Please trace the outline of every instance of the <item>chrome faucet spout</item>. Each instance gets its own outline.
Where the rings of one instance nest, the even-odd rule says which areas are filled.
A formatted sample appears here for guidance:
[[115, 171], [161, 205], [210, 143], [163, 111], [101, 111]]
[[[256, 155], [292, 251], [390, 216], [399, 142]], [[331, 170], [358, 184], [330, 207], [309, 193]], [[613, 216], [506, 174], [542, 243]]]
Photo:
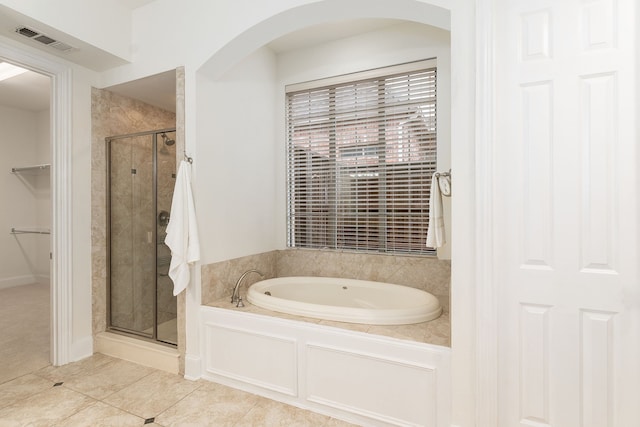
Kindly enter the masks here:
[[250, 273], [255, 273], [259, 275], [261, 279], [264, 279], [264, 274], [259, 271], [255, 269], [251, 269], [246, 271], [239, 277], [239, 278], [236, 283], [233, 290], [231, 299], [231, 303], [238, 303], [242, 300], [241, 299], [239, 295], [239, 289], [243, 279]]

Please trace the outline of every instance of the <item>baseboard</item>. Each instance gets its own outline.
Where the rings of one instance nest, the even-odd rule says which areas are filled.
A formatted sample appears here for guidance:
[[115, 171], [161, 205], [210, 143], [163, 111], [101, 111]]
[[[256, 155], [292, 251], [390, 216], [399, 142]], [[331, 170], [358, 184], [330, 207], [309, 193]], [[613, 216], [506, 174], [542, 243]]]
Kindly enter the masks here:
[[44, 275], [40, 274], [35, 276], [36, 277], [36, 281], [40, 284], [50, 284], [50, 276], [48, 275]]
[[190, 380], [199, 380], [202, 376], [202, 372], [201, 357], [187, 354], [185, 357], [185, 373], [184, 378]]
[[38, 279], [33, 275], [27, 275], [21, 276], [0, 279], [0, 289], [10, 288], [13, 287], [32, 284], [37, 283]]
[[70, 350], [70, 362], [77, 361], [89, 357], [93, 354], [93, 339], [91, 336], [87, 336], [72, 343]]
[[103, 332], [95, 336], [95, 352], [118, 358], [175, 374], [179, 373], [179, 354], [177, 349], [167, 347], [167, 346], [108, 332]]

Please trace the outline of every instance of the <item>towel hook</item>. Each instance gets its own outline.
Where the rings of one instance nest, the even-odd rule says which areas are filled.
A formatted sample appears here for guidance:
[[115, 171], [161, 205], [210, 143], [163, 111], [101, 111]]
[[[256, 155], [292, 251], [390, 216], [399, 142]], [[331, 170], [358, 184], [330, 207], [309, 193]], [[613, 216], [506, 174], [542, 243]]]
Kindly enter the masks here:
[[442, 176], [447, 177], [451, 177], [451, 170], [450, 168], [448, 172], [436, 172], [436, 178], [438, 178]]
[[184, 161], [185, 159], [188, 163], [192, 164], [193, 162], [193, 158], [187, 155], [186, 150], [183, 151], [184, 157]]
[[450, 197], [451, 195], [451, 169], [447, 172], [435, 172], [435, 179], [437, 179], [438, 188], [440, 192], [443, 196]]

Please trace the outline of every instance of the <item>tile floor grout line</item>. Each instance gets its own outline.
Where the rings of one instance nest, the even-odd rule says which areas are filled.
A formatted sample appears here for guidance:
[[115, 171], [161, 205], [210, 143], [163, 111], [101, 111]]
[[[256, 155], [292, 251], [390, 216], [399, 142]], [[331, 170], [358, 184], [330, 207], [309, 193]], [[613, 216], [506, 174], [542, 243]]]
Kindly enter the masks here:
[[[242, 421], [245, 417], [249, 415], [250, 412], [254, 409], [255, 409], [258, 404], [258, 400], [257, 400], [250, 409], [246, 410], [248, 411], [242, 415], [239, 419], [234, 422], [233, 426], [235, 426]], [[262, 396], [248, 392], [245, 392], [255, 396], [262, 397], [264, 396]]]
[[[19, 403], [39, 395], [44, 394], [51, 391], [55, 386], [53, 385], [48, 388], [29, 395], [24, 398], [14, 402], [11, 404], [1, 409], [3, 410], [15, 406]], [[86, 407], [74, 412], [68, 416], [62, 419], [56, 421], [55, 425], [57, 425], [61, 422], [89, 407], [93, 405], [99, 401], [92, 397], [67, 387], [64, 388], [76, 393], [81, 394], [86, 397], [94, 401], [87, 405]], [[53, 381], [47, 380], [53, 384], [56, 384]], [[65, 387], [62, 385], [58, 387]]]
[[[11, 404], [4, 406], [0, 406], [0, 410], [11, 407], [20, 402], [22, 402], [36, 395], [41, 394], [46, 392], [55, 386], [56, 382], [50, 380], [45, 378], [38, 377], [52, 384], [49, 388], [40, 390], [30, 394], [11, 403]], [[27, 373], [7, 382], [0, 384], [0, 386], [7, 383], [29, 375], [35, 375], [32, 373]]]
[[119, 407], [104, 401], [105, 400], [97, 400], [101, 403], [117, 410], [120, 411], [124, 412], [137, 418], [139, 418], [144, 422], [146, 419], [137, 414], [130, 412], [130, 411]]
[[[199, 390], [205, 385], [203, 384], [198, 384], [198, 385], [195, 389], [188, 393], [173, 404], [166, 408], [161, 412], [154, 417], [155, 418], [159, 417], [161, 415], [166, 412], [171, 408], [177, 405], [182, 401], [192, 394], [198, 390]], [[193, 381], [197, 383], [200, 381]], [[180, 376], [179, 374], [176, 375]], [[186, 380], [189, 381], [191, 380]]]
[[93, 402], [90, 403], [90, 404], [83, 408], [76, 411], [64, 418], [57, 421], [54, 425], [55, 426], [61, 426], [61, 422], [62, 423], [70, 418], [83, 411], [93, 406], [99, 401], [94, 398], [92, 398]]
[[[67, 369], [44, 369], [30, 379], [15, 385], [16, 391], [29, 392], [27, 396], [0, 410], [18, 425], [28, 425], [41, 423], [46, 419], [51, 419], [50, 425], [61, 427], [73, 422], [98, 422], [98, 418], [89, 420], [90, 414], [102, 414], [106, 417], [121, 416], [131, 420], [132, 425], [141, 426], [148, 419], [153, 418], [155, 425], [170, 427], [176, 416], [186, 422], [189, 418], [198, 419], [200, 409], [191, 407], [185, 399], [197, 401], [202, 397], [206, 397], [205, 401], [217, 402], [220, 398], [231, 403], [239, 399], [245, 402], [236, 413], [235, 418], [225, 419], [226, 425], [236, 426], [253, 423], [267, 415], [271, 417], [282, 410], [283, 421], [290, 417], [290, 421], [300, 421], [306, 418], [298, 411], [313, 412], [309, 410], [244, 390], [235, 389], [242, 394], [228, 394], [233, 387], [207, 380], [189, 381], [190, 386], [182, 388], [182, 377], [178, 374], [171, 374], [171, 385], [160, 382], [160, 389], [179, 386], [183, 390], [191, 390], [187, 393], [167, 393], [171, 397], [166, 408], [157, 409], [159, 413], [142, 418], [147, 409], [152, 407], [144, 406], [144, 399], [151, 395], [147, 392], [156, 390], [148, 387], [151, 374], [163, 372], [154, 370], [123, 386], [117, 386], [118, 390], [98, 398], [68, 386], [71, 378], [82, 381], [85, 377], [91, 381], [98, 380], [105, 386], [112, 384], [109, 377], [104, 375], [103, 368], [122, 359], [98, 356], [86, 363], [82, 363]], [[136, 403], [129, 406], [129, 410], [117, 406], [117, 398], [114, 404], [105, 401], [115, 394], [132, 386], [137, 390], [136, 396], [143, 398], [140, 406]], [[55, 413], [43, 413], [38, 403], [44, 399], [49, 402], [46, 407], [63, 409], [68, 398], [77, 405]], [[333, 417], [326, 414], [320, 414], [323, 418], [315, 418], [315, 426], [343, 425], [332, 421]], [[201, 425], [216, 425], [218, 415], [217, 411]], [[167, 413], [166, 423], [155, 421]], [[63, 384], [57, 387], [51, 385], [62, 380]], [[6, 387], [4, 391], [11, 393], [13, 387]], [[61, 389], [61, 393], [51, 392], [52, 389]], [[68, 377], [63, 373], [74, 372]], [[102, 391], [111, 389], [101, 387]], [[118, 422], [111, 418], [111, 423]], [[19, 376], [26, 377], [29, 373]], [[254, 396], [250, 401], [248, 396]], [[198, 391], [200, 396], [194, 395]], [[112, 367], [107, 372], [113, 371]], [[43, 377], [47, 374], [50, 378]], [[75, 383], [81, 387], [81, 383]]]

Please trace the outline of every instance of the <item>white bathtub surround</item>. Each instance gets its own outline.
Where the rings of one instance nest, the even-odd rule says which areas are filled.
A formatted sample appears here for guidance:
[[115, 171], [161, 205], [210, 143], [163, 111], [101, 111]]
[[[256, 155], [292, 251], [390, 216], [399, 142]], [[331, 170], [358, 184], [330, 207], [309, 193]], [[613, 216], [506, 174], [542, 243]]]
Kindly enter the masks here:
[[449, 299], [445, 297], [438, 298], [443, 309], [442, 314], [436, 319], [427, 322], [405, 325], [373, 325], [326, 320], [278, 312], [265, 309], [246, 302], [245, 307], [239, 308], [229, 302], [228, 298], [224, 297], [213, 302], [207, 306], [237, 311], [243, 313], [249, 313], [289, 320], [299, 321], [319, 325], [393, 338], [403, 340], [448, 347], [451, 345]]
[[[416, 426], [450, 426], [450, 341], [449, 298], [450, 262], [432, 257], [392, 256], [316, 250], [294, 250], [268, 252], [202, 266], [202, 303], [199, 321], [201, 357], [188, 368], [192, 378], [203, 378], [337, 418], [368, 426], [411, 425]], [[271, 311], [246, 302], [244, 308], [237, 308], [229, 301], [234, 282], [243, 272], [252, 268], [265, 272], [267, 277], [303, 276], [356, 278], [405, 285], [428, 291], [437, 297], [443, 309], [442, 316], [430, 321], [407, 325], [373, 325], [325, 320]], [[246, 295], [247, 289], [243, 287], [240, 294]]]
[[376, 426], [402, 425], [415, 426], [448, 426], [450, 422], [450, 349], [443, 347], [362, 333], [315, 324], [265, 316], [252, 313], [202, 306], [201, 314], [203, 336], [201, 346], [203, 350], [202, 373], [203, 378], [361, 425]]
[[427, 292], [410, 287], [371, 281], [337, 278], [295, 276], [270, 279], [258, 282], [251, 286], [247, 292], [247, 300], [254, 305], [274, 311], [322, 319], [373, 325], [399, 325], [426, 322], [441, 316], [442, 308], [437, 298]]

